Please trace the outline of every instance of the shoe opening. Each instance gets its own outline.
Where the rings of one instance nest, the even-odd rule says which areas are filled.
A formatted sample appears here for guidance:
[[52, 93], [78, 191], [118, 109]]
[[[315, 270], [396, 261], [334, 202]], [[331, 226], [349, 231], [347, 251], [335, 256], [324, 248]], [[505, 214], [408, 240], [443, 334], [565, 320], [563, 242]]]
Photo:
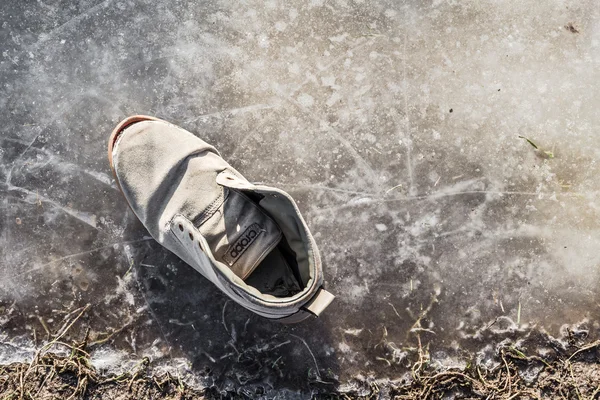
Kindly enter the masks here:
[[278, 297], [290, 297], [300, 292], [303, 288], [298, 271], [298, 266], [293, 251], [290, 249], [284, 236], [280, 242], [245, 280], [246, 284], [255, 288], [264, 294], [269, 294]]
[[263, 207], [265, 196], [251, 192], [242, 192], [234, 189], [224, 188], [222, 199], [217, 199], [212, 207], [196, 217], [194, 222], [206, 240], [216, 260], [224, 264], [229, 268], [248, 285], [253, 287], [263, 294], [270, 295], [281, 298], [294, 296], [305, 288], [310, 276], [308, 269], [308, 256], [304, 250], [304, 241], [289, 227], [290, 223], [285, 216], [279, 215], [278, 207], [270, 207], [270, 211]]

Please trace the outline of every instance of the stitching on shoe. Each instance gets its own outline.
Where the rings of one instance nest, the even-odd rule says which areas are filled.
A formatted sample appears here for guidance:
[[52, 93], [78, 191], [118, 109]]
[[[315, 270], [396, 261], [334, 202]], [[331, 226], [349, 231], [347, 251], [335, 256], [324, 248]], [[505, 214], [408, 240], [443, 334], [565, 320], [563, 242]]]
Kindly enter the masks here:
[[225, 188], [221, 188], [221, 192], [220, 192], [218, 197], [209, 204], [207, 208], [206, 208], [195, 218], [191, 221], [194, 226], [198, 227], [205, 223], [209, 219], [210, 219], [226, 200], [230, 192]]

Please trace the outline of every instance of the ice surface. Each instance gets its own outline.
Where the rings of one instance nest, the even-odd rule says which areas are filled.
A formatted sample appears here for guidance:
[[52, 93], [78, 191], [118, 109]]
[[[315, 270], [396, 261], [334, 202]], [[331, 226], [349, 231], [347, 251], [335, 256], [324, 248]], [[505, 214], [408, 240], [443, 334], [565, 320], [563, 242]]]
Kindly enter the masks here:
[[[88, 303], [93, 304], [86, 320], [95, 335], [125, 327], [96, 363], [110, 366], [115, 357], [187, 360], [192, 374], [211, 377], [223, 388], [265, 382], [276, 389], [307, 390], [306, 381], [344, 381], [361, 372], [392, 379], [399, 377], [404, 348], [415, 347], [417, 333], [441, 363], [462, 364], [461, 349], [481, 348], [482, 329], [500, 317], [497, 328], [512, 331], [535, 325], [558, 334], [560, 327], [589, 317], [590, 336], [597, 335], [600, 231], [600, 113], [600, 11], [595, 2], [509, 0], [496, 2], [402, 1], [214, 1], [120, 0], [1, 2], [0, 108], [3, 119], [0, 136], [0, 295], [3, 333], [9, 341], [43, 331], [42, 322], [56, 328], [63, 311]], [[180, 125], [211, 143], [249, 179], [279, 186], [294, 195], [321, 247], [328, 287], [338, 297], [321, 319], [291, 327], [267, 322], [236, 306], [190, 268], [152, 241], [129, 209], [113, 183], [105, 154], [109, 131], [125, 116], [138, 113], [155, 115]], [[15, 349], [27, 358], [30, 349]]]

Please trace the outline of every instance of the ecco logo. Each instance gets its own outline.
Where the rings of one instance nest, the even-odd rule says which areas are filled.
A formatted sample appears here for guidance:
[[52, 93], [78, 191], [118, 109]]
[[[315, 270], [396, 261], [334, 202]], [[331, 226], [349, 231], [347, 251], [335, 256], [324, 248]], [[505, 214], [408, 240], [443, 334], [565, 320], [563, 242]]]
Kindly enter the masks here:
[[231, 245], [227, 254], [228, 262], [231, 266], [256, 239], [262, 231], [260, 227], [257, 223], [254, 223], [244, 231], [244, 232], [238, 239], [235, 243]]

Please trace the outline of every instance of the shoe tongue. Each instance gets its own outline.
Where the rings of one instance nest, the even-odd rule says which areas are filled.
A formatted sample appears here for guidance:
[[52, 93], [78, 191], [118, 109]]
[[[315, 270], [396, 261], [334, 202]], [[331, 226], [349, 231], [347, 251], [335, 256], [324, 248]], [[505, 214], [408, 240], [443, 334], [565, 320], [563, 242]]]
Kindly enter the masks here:
[[280, 242], [282, 234], [280, 229], [277, 225], [266, 213], [262, 208], [238, 191], [224, 188], [224, 201], [215, 203], [195, 218], [194, 222], [200, 232], [206, 240], [215, 258], [229, 267], [240, 279], [246, 279], [269, 253]]

